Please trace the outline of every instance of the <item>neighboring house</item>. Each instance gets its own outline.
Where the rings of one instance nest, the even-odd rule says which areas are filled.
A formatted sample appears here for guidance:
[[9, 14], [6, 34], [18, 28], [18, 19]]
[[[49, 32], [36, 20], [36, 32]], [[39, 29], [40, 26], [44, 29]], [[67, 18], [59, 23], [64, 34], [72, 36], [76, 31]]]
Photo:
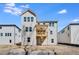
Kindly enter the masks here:
[[70, 23], [70, 24], [60, 31], [58, 33], [58, 43], [70, 44], [74, 44], [79, 45], [79, 23]]
[[9, 24], [6, 25], [2, 24], [4, 25], [0, 25], [0, 44], [3, 45], [13, 45], [17, 43], [21, 42], [21, 34], [20, 33], [21, 29], [15, 25], [13, 24], [11, 24], [7, 25]]
[[31, 11], [32, 10], [28, 10], [24, 12], [21, 14], [21, 16], [22, 28], [20, 29], [22, 29], [21, 33], [22, 45], [56, 45], [57, 43], [57, 31], [58, 27], [57, 24], [58, 26], [57, 21], [37, 21], [37, 19], [36, 14]]

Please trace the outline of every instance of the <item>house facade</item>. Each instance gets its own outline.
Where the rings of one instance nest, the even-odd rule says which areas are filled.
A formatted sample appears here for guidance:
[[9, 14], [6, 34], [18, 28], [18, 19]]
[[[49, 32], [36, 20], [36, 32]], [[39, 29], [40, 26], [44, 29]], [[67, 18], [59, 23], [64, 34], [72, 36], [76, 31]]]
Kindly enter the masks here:
[[70, 24], [60, 31], [58, 33], [58, 43], [73, 44], [79, 45], [79, 23], [70, 23]]
[[57, 32], [58, 26], [57, 21], [38, 21], [36, 14], [31, 11], [32, 10], [28, 10], [24, 12], [21, 14], [21, 22], [22, 26], [21, 30], [22, 28], [21, 33], [22, 45], [56, 45], [57, 43]]
[[0, 25], [0, 45], [13, 45], [17, 43], [21, 42], [21, 34], [20, 33], [21, 29], [15, 25], [13, 24], [8, 24], [6, 25]]

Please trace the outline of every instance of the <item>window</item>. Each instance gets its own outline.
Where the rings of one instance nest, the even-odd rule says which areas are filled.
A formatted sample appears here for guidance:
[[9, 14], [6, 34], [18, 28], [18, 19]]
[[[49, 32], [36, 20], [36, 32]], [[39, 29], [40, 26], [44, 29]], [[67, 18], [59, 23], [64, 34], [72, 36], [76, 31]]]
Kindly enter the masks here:
[[24, 22], [26, 22], [26, 17], [24, 17]]
[[29, 27], [29, 31], [32, 32], [32, 27]]
[[1, 25], [0, 28], [1, 29], [2, 29]]
[[8, 35], [9, 37], [9, 33], [7, 33]]
[[10, 35], [11, 37], [11, 32]]
[[53, 34], [51, 30], [50, 33], [51, 34]]
[[51, 23], [49, 23], [49, 26], [51, 26]]
[[12, 41], [13, 40], [9, 40], [10, 44]]
[[31, 22], [33, 22], [34, 17], [31, 17]]
[[26, 27], [26, 32], [28, 32], [28, 27]]
[[11, 33], [5, 33], [5, 36], [11, 36]]
[[3, 33], [1, 33], [1, 36], [3, 36]]
[[51, 39], [51, 43], [55, 42], [54, 41], [54, 39]]
[[30, 42], [30, 37], [28, 37], [27, 40], [27, 42]]
[[27, 17], [28, 21], [29, 23], [30, 21], [30, 17]]
[[7, 36], [7, 33], [5, 33], [5, 36]]

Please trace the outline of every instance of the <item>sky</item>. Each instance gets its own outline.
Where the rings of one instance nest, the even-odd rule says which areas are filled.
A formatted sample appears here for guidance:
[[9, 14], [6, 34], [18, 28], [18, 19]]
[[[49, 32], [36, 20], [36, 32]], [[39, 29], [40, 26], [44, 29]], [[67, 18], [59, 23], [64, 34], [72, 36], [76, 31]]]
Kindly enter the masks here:
[[73, 4], [72, 2], [71, 4], [65, 3], [0, 3], [0, 24], [14, 24], [21, 28], [21, 18], [20, 14], [24, 11], [28, 9], [31, 9], [37, 16], [37, 20], [42, 21], [52, 21], [57, 20], [58, 22], [58, 31], [59, 31], [69, 24], [70, 23], [75, 22], [79, 22], [79, 4], [75, 3]]

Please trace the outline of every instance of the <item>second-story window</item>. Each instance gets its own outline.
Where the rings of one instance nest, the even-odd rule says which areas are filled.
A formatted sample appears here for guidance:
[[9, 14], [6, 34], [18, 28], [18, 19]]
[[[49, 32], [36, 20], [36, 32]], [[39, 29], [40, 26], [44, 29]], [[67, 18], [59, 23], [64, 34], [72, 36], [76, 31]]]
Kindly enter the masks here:
[[7, 36], [7, 33], [5, 33], [5, 36]]
[[11, 37], [11, 32], [10, 35]]
[[26, 27], [26, 32], [28, 32], [28, 27]]
[[32, 32], [32, 27], [29, 27], [29, 31]]
[[1, 36], [3, 36], [3, 33], [1, 33]]
[[50, 34], [53, 34], [52, 30], [51, 32], [50, 30]]

